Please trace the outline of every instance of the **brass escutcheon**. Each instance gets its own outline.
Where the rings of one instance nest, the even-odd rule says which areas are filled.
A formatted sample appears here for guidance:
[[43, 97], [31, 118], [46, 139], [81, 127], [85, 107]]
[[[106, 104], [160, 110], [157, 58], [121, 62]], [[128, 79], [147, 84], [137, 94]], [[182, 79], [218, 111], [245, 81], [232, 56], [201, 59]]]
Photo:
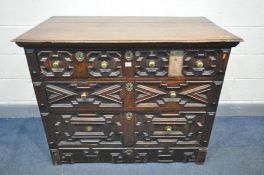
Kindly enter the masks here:
[[60, 66], [60, 62], [61, 64], [60, 60], [56, 60], [52, 63], [52, 67], [55, 68], [59, 68]]
[[165, 129], [166, 132], [169, 133], [172, 131], [172, 127], [170, 126], [166, 126]]
[[133, 150], [129, 149], [123, 152], [128, 156], [132, 155], [133, 154]]
[[197, 60], [195, 63], [196, 67], [201, 68], [203, 68], [204, 64], [201, 60]]
[[130, 83], [126, 83], [126, 87], [125, 87], [127, 91], [132, 91], [133, 89], [133, 83], [129, 82]]
[[84, 53], [80, 51], [79, 51], [75, 53], [75, 56], [78, 61], [81, 62], [84, 60]]
[[149, 60], [148, 65], [151, 69], [152, 68], [156, 67], [156, 63], [155, 60]]
[[126, 51], [125, 54], [125, 59], [129, 61], [131, 61], [133, 58], [133, 52], [131, 51]]
[[176, 91], [171, 91], [170, 90], [169, 95], [171, 98], [175, 98], [177, 96]]
[[127, 112], [126, 114], [126, 118], [127, 120], [131, 120], [133, 116], [132, 112]]
[[106, 69], [108, 66], [108, 62], [106, 61], [102, 61], [100, 65], [102, 69]]

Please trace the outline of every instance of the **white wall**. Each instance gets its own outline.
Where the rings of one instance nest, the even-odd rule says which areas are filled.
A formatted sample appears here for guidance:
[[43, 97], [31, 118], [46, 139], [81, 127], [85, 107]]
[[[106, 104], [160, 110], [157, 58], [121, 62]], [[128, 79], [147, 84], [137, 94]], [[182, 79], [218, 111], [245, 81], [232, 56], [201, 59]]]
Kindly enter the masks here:
[[11, 104], [35, 104], [36, 102], [23, 50], [9, 41], [12, 39], [51, 16], [71, 16], [90, 16], [104, 16], [108, 15], [113, 16], [205, 16], [220, 26], [237, 35], [243, 38], [245, 41], [232, 50], [231, 58], [227, 69], [227, 73], [221, 97], [221, 103], [243, 102], [248, 103], [260, 103], [264, 102], [264, 41], [264, 0], [252, 0], [248, 1], [242, 0], [177, 0], [104, 0], [83, 1], [57, 0], [48, 0], [44, 1], [30, 0], [2, 0], [0, 8], [0, 104], [4, 105]]

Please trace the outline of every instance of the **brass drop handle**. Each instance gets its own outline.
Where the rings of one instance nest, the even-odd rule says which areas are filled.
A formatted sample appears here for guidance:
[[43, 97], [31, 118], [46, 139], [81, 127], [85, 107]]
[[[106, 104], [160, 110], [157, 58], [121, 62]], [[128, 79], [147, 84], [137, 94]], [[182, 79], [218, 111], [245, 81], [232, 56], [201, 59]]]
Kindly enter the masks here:
[[106, 69], [108, 66], [109, 65], [107, 61], [102, 61], [100, 65], [102, 69]]
[[166, 132], [168, 133], [172, 132], [172, 127], [170, 126], [166, 126], [165, 129]]
[[88, 93], [86, 92], [82, 92], [84, 93], [80, 93], [82, 94], [80, 95], [82, 99], [86, 99], [88, 97]]
[[175, 98], [177, 96], [176, 91], [171, 91], [170, 90], [169, 95], [171, 98]]
[[59, 68], [60, 66], [61, 61], [60, 60], [56, 60], [52, 63], [52, 67], [55, 68]]
[[195, 63], [195, 64], [197, 68], [203, 68], [204, 66], [204, 65], [203, 61], [199, 60], [198, 59]]
[[148, 66], [151, 68], [152, 68], [156, 67], [156, 63], [155, 60], [151, 60], [148, 62]]

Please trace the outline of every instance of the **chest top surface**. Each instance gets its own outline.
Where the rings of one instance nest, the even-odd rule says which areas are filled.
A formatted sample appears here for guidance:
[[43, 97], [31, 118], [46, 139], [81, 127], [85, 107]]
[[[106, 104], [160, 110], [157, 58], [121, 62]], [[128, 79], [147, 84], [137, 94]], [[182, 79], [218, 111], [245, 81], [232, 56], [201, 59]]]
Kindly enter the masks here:
[[193, 43], [216, 42], [240, 42], [242, 39], [234, 35], [219, 27], [205, 17], [89, 17], [59, 16], [61, 17], [54, 16], [41, 23], [32, 29], [14, 39], [13, 41], [19, 43], [96, 43]]

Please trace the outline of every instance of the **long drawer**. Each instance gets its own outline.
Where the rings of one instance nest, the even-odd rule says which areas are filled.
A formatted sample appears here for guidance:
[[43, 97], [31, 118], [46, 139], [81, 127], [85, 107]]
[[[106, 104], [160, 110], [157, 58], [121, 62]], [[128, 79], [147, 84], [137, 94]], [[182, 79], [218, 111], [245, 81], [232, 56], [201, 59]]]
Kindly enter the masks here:
[[68, 148], [72, 146], [77, 146], [84, 149], [91, 148], [116, 148], [127, 147], [144, 148], [146, 147], [150, 148], [189, 147], [200, 147], [207, 146], [208, 144], [210, 132], [215, 114], [214, 112], [200, 111], [180, 111], [140, 112], [136, 111], [132, 112], [106, 112], [103, 111], [99, 112], [57, 112], [41, 113], [43, 121], [51, 148]]
[[54, 162], [59, 163], [65, 163], [88, 162], [103, 162], [122, 163], [137, 162], [135, 163], [158, 162], [166, 163], [171, 162], [204, 162], [207, 148], [174, 148], [170, 149], [156, 148], [150, 149], [142, 148], [144, 149], [134, 148], [130, 149], [124, 148], [112, 149], [104, 148], [102, 149], [98, 148], [86, 149], [78, 147], [74, 147], [70, 148], [59, 148], [56, 150], [51, 150], [51, 154]]
[[171, 110], [169, 109], [178, 110], [186, 109], [195, 110], [208, 110], [212, 111], [216, 109], [222, 85], [222, 81], [124, 81], [113, 81], [109, 82], [103, 81], [88, 81], [84, 80], [72, 81], [57, 81], [35, 82], [34, 85], [38, 99], [39, 105], [42, 107], [48, 107], [52, 110], [61, 110], [59, 109], [68, 110], [83, 110], [87, 111], [92, 110], [117, 110], [122, 111], [123, 107], [129, 110]]
[[215, 48], [217, 49], [190, 49], [186, 48], [180, 49], [143, 49], [133, 49], [99, 50], [91, 50], [86, 48], [72, 49], [60, 49], [58, 48], [54, 50], [40, 49], [28, 54], [28, 59], [30, 59], [30, 68], [32, 73], [37, 74], [45, 80], [49, 80], [53, 78], [116, 78], [120, 79], [129, 77], [142, 78], [171, 78], [176, 77], [211, 78], [221, 80], [223, 79], [230, 51], [231, 50]]

